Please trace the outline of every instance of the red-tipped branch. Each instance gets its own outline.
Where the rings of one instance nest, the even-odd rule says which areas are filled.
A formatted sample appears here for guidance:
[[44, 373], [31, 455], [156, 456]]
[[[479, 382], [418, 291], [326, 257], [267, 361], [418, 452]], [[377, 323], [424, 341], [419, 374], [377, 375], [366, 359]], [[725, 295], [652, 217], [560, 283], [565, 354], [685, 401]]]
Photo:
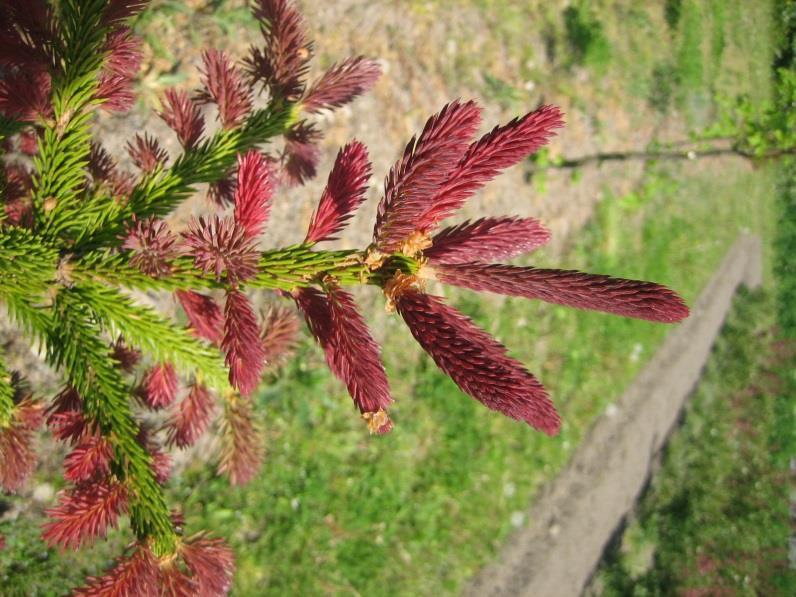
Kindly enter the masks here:
[[142, 389], [142, 397], [146, 405], [151, 408], [157, 410], [168, 406], [172, 404], [176, 398], [178, 387], [178, 377], [174, 366], [170, 363], [163, 363], [153, 366], [147, 373], [144, 379]]
[[364, 57], [361, 56], [347, 59], [341, 63], [333, 65], [325, 74], [308, 89], [301, 103], [304, 110], [310, 113], [315, 113], [329, 108], [340, 107], [350, 102], [355, 98], [369, 91], [375, 84], [381, 74], [381, 68], [378, 63]]
[[165, 91], [165, 101], [160, 116], [165, 122], [177, 135], [180, 142], [185, 149], [190, 149], [196, 146], [204, 131], [205, 121], [200, 109], [195, 102], [191, 100], [187, 92], [180, 90], [170, 89]]
[[178, 256], [177, 238], [171, 231], [167, 223], [154, 217], [150, 217], [142, 220], [133, 219], [132, 223], [127, 226], [126, 235], [121, 248], [131, 251], [130, 264], [149, 276], [156, 277], [162, 277], [168, 275], [171, 271], [171, 261]]
[[191, 575], [191, 579], [196, 583], [196, 594], [203, 597], [219, 596], [226, 595], [230, 591], [235, 570], [234, 554], [223, 540], [209, 538], [202, 534], [185, 540], [180, 549], [180, 554]]
[[139, 69], [143, 56], [141, 48], [142, 44], [141, 39], [133, 34], [127, 27], [118, 27], [108, 34], [105, 50], [108, 56], [98, 80], [98, 85], [95, 97], [103, 102], [102, 107], [109, 111], [127, 111], [132, 107], [135, 97], [133, 86], [134, 79]]
[[299, 339], [299, 330], [300, 322], [294, 310], [281, 307], [272, 307], [265, 316], [263, 326], [262, 341], [265, 357], [266, 366], [270, 369], [280, 366], [295, 349]]
[[466, 393], [490, 408], [515, 419], [521, 420], [550, 435], [555, 435], [560, 430], [560, 418], [544, 387], [517, 361], [508, 356], [505, 348], [487, 333], [474, 325], [470, 319], [443, 303], [441, 299], [408, 287], [394, 295], [395, 307], [407, 324], [414, 337], [440, 368]]
[[127, 151], [136, 166], [144, 173], [150, 173], [159, 167], [164, 165], [168, 157], [168, 153], [160, 145], [157, 139], [146, 133], [144, 135], [136, 134], [132, 141], [128, 141], [127, 146]]
[[547, 243], [550, 238], [550, 232], [535, 218], [482, 218], [472, 223], [468, 221], [453, 227], [445, 228], [432, 239], [432, 246], [424, 251], [424, 255], [433, 263], [463, 263], [476, 261], [487, 262], [505, 259], [527, 253]]
[[219, 431], [222, 445], [218, 473], [228, 475], [231, 485], [243, 485], [249, 482], [257, 473], [262, 463], [264, 451], [261, 438], [254, 422], [254, 415], [250, 399], [243, 397], [232, 396], [225, 401], [223, 414]]
[[371, 174], [371, 168], [366, 147], [358, 141], [354, 140], [341, 149], [338, 154], [318, 206], [313, 214], [305, 242], [318, 242], [326, 240], [334, 240], [334, 235], [342, 230], [355, 211], [364, 200], [367, 189], [367, 184]]
[[518, 163], [523, 159], [547, 143], [554, 133], [555, 129], [563, 126], [562, 114], [556, 106], [543, 106], [539, 109], [501, 127], [497, 127], [472, 144], [445, 183], [437, 191], [429, 203], [429, 207], [422, 217], [422, 231], [429, 231], [440, 221], [451, 215], [461, 207], [470, 196], [505, 169]]
[[7, 427], [0, 427], [0, 488], [10, 492], [20, 489], [32, 472], [36, 464], [36, 455], [34, 449], [34, 433], [41, 424], [43, 419], [43, 407], [41, 403], [30, 398], [26, 398], [13, 408], [10, 423]]
[[425, 227], [424, 215], [430, 209], [432, 198], [438, 193], [465, 152], [469, 141], [480, 123], [480, 108], [473, 102], [462, 103], [454, 101], [428, 120], [419, 138], [413, 138], [406, 147], [402, 159], [393, 166], [385, 180], [384, 195], [379, 205], [373, 236], [373, 241], [377, 249], [386, 253], [395, 251], [415, 230]]
[[208, 428], [213, 412], [213, 401], [207, 389], [199, 384], [194, 384], [191, 388], [189, 393], [179, 404], [167, 425], [167, 444], [183, 448], [194, 444], [198, 439]]
[[213, 272], [219, 281], [224, 273], [232, 284], [255, 276], [258, 270], [259, 254], [252, 238], [247, 235], [246, 230], [229, 217], [220, 218], [217, 214], [207, 220], [203, 217], [190, 222], [188, 232], [183, 234], [185, 251], [193, 256], [195, 266], [206, 273]]
[[252, 150], [244, 155], [238, 157], [238, 167], [234, 198], [234, 218], [236, 223], [245, 230], [247, 237], [256, 238], [262, 232], [269, 215], [273, 191], [270, 179], [270, 171], [267, 161], [257, 150]]
[[389, 393], [389, 386], [381, 360], [379, 347], [372, 338], [363, 319], [357, 310], [351, 295], [336, 286], [330, 286], [327, 295], [313, 288], [305, 288], [296, 292], [294, 296], [307, 321], [308, 327], [323, 349], [330, 369], [345, 384], [355, 404], [361, 413], [375, 413], [388, 407], [392, 400]]
[[176, 295], [185, 312], [194, 333], [198, 336], [206, 339], [215, 344], [219, 343], [222, 339], [224, 318], [219, 306], [213, 298], [193, 291], [187, 291], [177, 290]]
[[73, 591], [73, 597], [157, 597], [162, 594], [160, 590], [158, 562], [147, 546], [137, 546], [131, 554], [116, 560], [116, 565], [102, 576], [87, 578], [87, 585]]
[[43, 527], [43, 538], [49, 545], [75, 549], [89, 539], [99, 536], [104, 536], [109, 526], [115, 527], [119, 516], [127, 511], [128, 503], [128, 493], [125, 486], [117, 482], [107, 480], [100, 482], [83, 485], [63, 494], [59, 505], [47, 511], [47, 515], [52, 520]]
[[302, 121], [289, 129], [285, 134], [285, 145], [283, 159], [283, 182], [289, 185], [294, 186], [303, 184], [308, 180], [315, 177], [320, 156], [320, 150], [318, 144], [323, 137], [322, 132], [311, 123]]
[[230, 383], [244, 395], [249, 395], [257, 387], [263, 372], [265, 358], [264, 351], [260, 338], [260, 331], [256, 316], [246, 295], [239, 291], [233, 290], [227, 293], [225, 309], [225, 316], [224, 337], [222, 343], [222, 347], [226, 353], [226, 363], [229, 368]]
[[519, 296], [577, 308], [595, 310], [657, 322], [670, 323], [679, 321], [688, 316], [689, 310], [681, 298], [673, 291], [663, 286], [649, 282], [616, 278], [604, 275], [589, 274], [572, 270], [541, 269], [506, 265], [492, 265], [476, 263], [441, 265], [435, 268], [437, 278], [442, 282], [481, 291], [488, 291], [511, 296]]
[[102, 478], [107, 476], [110, 470], [110, 464], [113, 458], [113, 447], [107, 439], [99, 435], [87, 437], [71, 451], [64, 461], [64, 477], [68, 480], [76, 483], [90, 480], [94, 478]]
[[305, 22], [301, 14], [289, 0], [256, 0], [253, 11], [254, 15], [261, 23], [261, 30], [265, 43], [263, 48], [253, 47], [247, 62], [247, 70], [252, 81], [264, 83], [276, 99], [294, 101], [300, 98], [305, 88], [304, 80], [308, 71], [308, 66], [312, 53], [313, 45], [307, 38]]
[[252, 109], [252, 99], [251, 90], [241, 74], [233, 65], [225, 53], [211, 48], [202, 54], [203, 61], [202, 80], [204, 88], [197, 96], [198, 101], [205, 103], [216, 103], [218, 110], [218, 116], [224, 128], [231, 128], [239, 125]]

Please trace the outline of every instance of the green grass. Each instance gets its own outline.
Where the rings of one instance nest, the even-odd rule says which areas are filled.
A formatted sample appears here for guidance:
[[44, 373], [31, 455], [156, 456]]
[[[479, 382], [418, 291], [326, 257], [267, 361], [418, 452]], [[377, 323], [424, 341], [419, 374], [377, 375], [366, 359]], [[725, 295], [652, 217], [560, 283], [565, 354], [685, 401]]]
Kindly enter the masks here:
[[783, 334], [787, 337], [796, 339], [796, 275], [796, 265], [792, 257], [796, 252], [796, 162], [790, 161], [779, 180], [779, 185], [776, 217], [778, 223], [775, 244], [777, 254], [783, 257], [775, 261], [774, 268], [777, 279], [777, 305], [778, 319]]
[[603, 596], [641, 596], [681, 594], [788, 595], [796, 594], [796, 570], [788, 568], [789, 514], [789, 459], [796, 456], [796, 413], [792, 398], [796, 391], [796, 344], [778, 339], [775, 325], [776, 311], [772, 293], [765, 291], [740, 295], [717, 343], [700, 384], [686, 410], [685, 421], [668, 445], [663, 465], [640, 504], [636, 520], [627, 528], [620, 546], [610, 551], [597, 577]]
[[578, 2], [566, 8], [563, 15], [566, 37], [572, 56], [573, 62], [586, 65], [593, 69], [598, 74], [603, 74], [606, 70], [611, 59], [611, 47], [597, 12], [587, 2]]

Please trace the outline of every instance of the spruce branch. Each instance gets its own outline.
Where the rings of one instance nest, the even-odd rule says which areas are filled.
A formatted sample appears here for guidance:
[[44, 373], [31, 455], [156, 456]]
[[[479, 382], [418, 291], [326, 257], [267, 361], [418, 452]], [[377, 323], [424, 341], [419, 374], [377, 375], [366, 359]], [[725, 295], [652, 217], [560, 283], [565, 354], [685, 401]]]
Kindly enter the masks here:
[[59, 7], [59, 48], [61, 63], [52, 80], [52, 97], [53, 119], [46, 123], [39, 145], [39, 153], [34, 159], [37, 175], [34, 179], [34, 205], [38, 226], [45, 237], [51, 238], [59, 233], [59, 224], [77, 205], [84, 182], [84, 168], [89, 161], [91, 135], [90, 124], [92, 108], [100, 102], [95, 96], [101, 69], [106, 58], [105, 43], [108, 27], [103, 24], [103, 14], [108, 0], [64, 0]]
[[288, 104], [255, 110], [239, 128], [223, 129], [210, 138], [188, 149], [168, 168], [156, 168], [142, 179], [133, 189], [126, 204], [122, 205], [109, 202], [107, 196], [100, 195], [92, 198], [82, 208], [71, 211], [71, 219], [63, 224], [75, 240], [75, 252], [82, 252], [115, 244], [134, 214], [139, 218], [153, 216], [162, 217], [167, 215], [183, 201], [194, 194], [198, 184], [215, 182], [223, 178], [235, 164], [239, 153], [244, 152], [282, 133], [289, 125], [293, 117], [293, 112]]
[[138, 538], [151, 538], [158, 553], [170, 553], [174, 550], [175, 534], [163, 492], [155, 477], [151, 456], [138, 440], [139, 428], [131, 412], [129, 401], [130, 389], [124, 381], [92, 320], [91, 313], [82, 300], [80, 294], [71, 289], [64, 289], [58, 294], [53, 309], [53, 325], [49, 331], [46, 344], [48, 360], [54, 366], [63, 371], [69, 383], [81, 397], [87, 419], [97, 425], [101, 433], [112, 443], [115, 457], [111, 468], [126, 484], [130, 492], [130, 509], [131, 525]]
[[100, 325], [113, 336], [123, 336], [127, 343], [149, 354], [157, 362], [174, 364], [180, 373], [186, 376], [201, 375], [206, 384], [221, 392], [228, 391], [227, 373], [223, 365], [223, 359], [216, 349], [201, 342], [188, 331], [169, 322], [152, 309], [139, 305], [116, 289], [98, 284], [85, 283], [74, 286], [70, 291], [84, 305], [88, 307]]
[[28, 229], [17, 227], [0, 228], [0, 296], [6, 291], [17, 292], [24, 289], [31, 294], [40, 294], [46, 291], [47, 287], [56, 279], [59, 259], [58, 250], [43, 242], [42, 238]]
[[[170, 446], [187, 447], [209, 428], [214, 413], [221, 411], [219, 469], [236, 485], [253, 479], [264, 457], [253, 395], [261, 380], [293, 347], [298, 320], [293, 311], [276, 309], [259, 318], [250, 291], [265, 290], [294, 299], [323, 350], [331, 371], [344, 383], [372, 433], [391, 431], [389, 385], [378, 347], [347, 286], [376, 285], [432, 360], [465, 392], [489, 408], [554, 435], [561, 425], [554, 405], [541, 383], [496, 340], [438, 297], [425, 293], [425, 280], [660, 321], [676, 322], [689, 314], [680, 297], [663, 286], [635, 280], [492, 263], [529, 252], [547, 241], [550, 233], [534, 218], [484, 218], [455, 225], [432, 236], [435, 228], [487, 182], [543, 145], [563, 122], [559, 109], [547, 105], [473, 140], [483, 110], [473, 101], [454, 101], [430, 118], [387, 175], [370, 246], [359, 250], [320, 250], [316, 244], [336, 237], [366, 198], [371, 168], [366, 147], [356, 140], [341, 149], [302, 243], [263, 251], [257, 247], [280, 185], [300, 184], [317, 173], [322, 128], [304, 117], [342, 105], [371, 88], [381, 71], [377, 63], [361, 57], [340, 61], [311, 85], [305, 80], [314, 48], [293, 0], [258, 0], [251, 5], [265, 44], [250, 51], [244, 74], [229, 56], [212, 49], [205, 52], [199, 91], [167, 91], [161, 116], [178, 137], [183, 152], [171, 161], [156, 138], [138, 134], [126, 144], [137, 173], [124, 172], [90, 131], [96, 109], [124, 109], [134, 100], [131, 83], [141, 58], [138, 41], [122, 21], [142, 11], [148, 0], [0, 1], [0, 152], [15, 148], [33, 158], [33, 168], [11, 157], [0, 163], [0, 297], [17, 326], [63, 376], [64, 388], [47, 407], [47, 423], [54, 436], [72, 446], [64, 464], [65, 479], [74, 483], [51, 514], [44, 536], [55, 544], [77, 548], [128, 512], [136, 541], [115, 568], [76, 594], [227, 594], [233, 576], [233, 553], [221, 542], [199, 534], [183, 539], [181, 518], [170, 513], [162, 487], [170, 473], [169, 459], [151, 428], [136, 421], [134, 405], [167, 410], [160, 430]], [[36, 466], [33, 438], [45, 408], [0, 361], [0, 487], [17, 490]], [[208, 184], [219, 209], [234, 206], [232, 214], [206, 213], [179, 235], [165, 219], [202, 184]], [[185, 328], [132, 298], [138, 290], [176, 294], [191, 325]], [[216, 104], [222, 129], [207, 135], [200, 103]], [[254, 86], [270, 90], [269, 105], [255, 110]], [[262, 147], [281, 134], [285, 150]], [[181, 380], [191, 386], [188, 395], [178, 401]]]
[[[301, 244], [260, 253], [256, 276], [241, 283], [242, 288], [290, 291], [295, 288], [306, 287], [327, 276], [331, 276], [344, 285], [359, 285], [363, 283], [375, 283], [384, 277], [384, 272], [372, 272], [365, 262], [365, 252], [354, 250], [317, 251], [311, 245]], [[171, 260], [169, 276], [152, 277], [131, 265], [129, 256], [108, 251], [101, 250], [92, 252], [81, 258], [69, 262], [68, 268], [70, 280], [75, 283], [91, 282], [135, 290], [184, 290], [221, 289], [226, 287], [228, 281], [224, 276], [220, 279], [195, 267], [193, 258], [184, 256]]]

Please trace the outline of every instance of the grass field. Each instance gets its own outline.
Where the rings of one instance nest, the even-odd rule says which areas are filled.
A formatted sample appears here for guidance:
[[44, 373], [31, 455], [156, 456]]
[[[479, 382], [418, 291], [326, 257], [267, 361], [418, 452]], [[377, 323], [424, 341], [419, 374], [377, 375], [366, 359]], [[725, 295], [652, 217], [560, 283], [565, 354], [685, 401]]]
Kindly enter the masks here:
[[[208, 528], [231, 541], [237, 555], [236, 595], [416, 595], [457, 593], [465, 581], [493, 556], [512, 529], [524, 523], [525, 509], [540, 485], [562, 468], [588, 427], [619, 395], [667, 333], [663, 326], [517, 300], [486, 299], [465, 292], [452, 294], [453, 303], [502, 340], [548, 386], [565, 421], [561, 436], [551, 439], [492, 413], [459, 392], [419, 350], [397, 318], [387, 318], [385, 358], [396, 399], [394, 432], [384, 437], [368, 438], [343, 388], [328, 375], [319, 351], [306, 341], [295, 360], [257, 398], [269, 449], [263, 472], [246, 488], [232, 489], [204, 463], [197, 463], [171, 484], [172, 499], [187, 512], [187, 529]], [[709, 123], [719, 108], [716, 98], [745, 93], [762, 100], [771, 92], [768, 77], [772, 51], [770, 14], [763, 3], [682, 0], [649, 10], [634, 2], [570, 3], [572, 11], [554, 3], [521, 5], [507, 0], [473, 0], [492, 20], [509, 54], [516, 57], [530, 55], [521, 38], [527, 23], [547, 29], [558, 57], [556, 69], [540, 72], [530, 65], [521, 76], [566, 91], [577, 69], [589, 73], [620, 107], [623, 96], [648, 102], [664, 117], [677, 110], [692, 128]], [[642, 184], [630, 194], [604, 197], [593, 220], [559, 258], [539, 251], [532, 263], [654, 280], [672, 286], [692, 302], [741, 229], [772, 236], [775, 170], [736, 162], [650, 164]], [[57, 595], [78, 584], [85, 573], [101, 570], [129, 536], [125, 529], [113, 534], [111, 546], [100, 545], [78, 557], [49, 552], [37, 538], [36, 520], [0, 521], [8, 546], [0, 555], [0, 595]], [[496, 101], [518, 102], [520, 81], [483, 78]], [[155, 24], [180, 3], [159, 2], [160, 11], [148, 16]], [[227, 2], [214, 3], [224, 15]], [[212, 10], [200, 18], [214, 20]]]
[[[792, 531], [789, 508], [792, 495], [791, 461], [796, 455], [796, 411], [792, 397], [796, 394], [796, 327], [793, 323], [793, 303], [783, 310], [782, 296], [793, 292], [794, 271], [787, 272], [796, 244], [791, 221], [785, 219], [774, 256], [779, 285], [754, 293], [743, 293], [735, 302], [734, 310], [717, 343], [700, 384], [686, 410], [685, 421], [667, 447], [662, 467], [639, 505], [636, 517], [607, 555], [595, 581], [595, 592], [606, 596], [689, 595], [793, 595], [796, 591], [796, 571], [789, 563], [788, 546]], [[779, 196], [780, 214], [792, 213], [796, 167], [783, 172]]]

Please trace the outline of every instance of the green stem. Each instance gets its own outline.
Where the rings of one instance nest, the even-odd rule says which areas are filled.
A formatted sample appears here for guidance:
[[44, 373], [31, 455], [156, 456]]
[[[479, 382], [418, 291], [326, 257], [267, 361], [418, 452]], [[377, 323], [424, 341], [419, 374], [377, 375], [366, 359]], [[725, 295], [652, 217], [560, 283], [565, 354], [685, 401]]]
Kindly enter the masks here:
[[[263, 252], [260, 259], [259, 272], [254, 279], [246, 281], [242, 287], [289, 291], [295, 288], [309, 286], [326, 276], [331, 276], [348, 285], [370, 283], [373, 276], [363, 262], [364, 252], [352, 250], [328, 251], [314, 251], [311, 245], [295, 245], [290, 247]], [[72, 264], [70, 274], [72, 280], [76, 282], [92, 281], [135, 290], [196, 290], [229, 287], [225, 277], [220, 280], [195, 268], [192, 257], [179, 257], [171, 262], [171, 272], [167, 277], [154, 278], [129, 265], [128, 256], [103, 251], [94, 253]]]

